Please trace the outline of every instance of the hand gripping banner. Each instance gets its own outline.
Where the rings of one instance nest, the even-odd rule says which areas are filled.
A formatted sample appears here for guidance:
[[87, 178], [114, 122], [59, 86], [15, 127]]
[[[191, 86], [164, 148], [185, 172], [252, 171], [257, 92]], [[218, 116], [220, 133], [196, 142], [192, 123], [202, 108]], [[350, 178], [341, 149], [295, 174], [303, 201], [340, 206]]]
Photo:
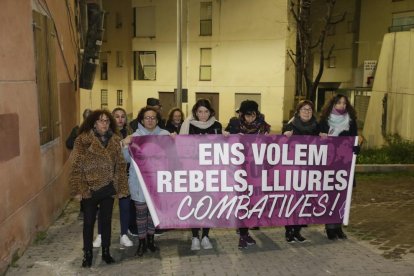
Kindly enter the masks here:
[[288, 137], [280, 135], [230, 135], [226, 138], [222, 135], [179, 135], [174, 137], [166, 136], [150, 136], [134, 137], [129, 149], [131, 158], [155, 225], [164, 228], [221, 227], [226, 228], [338, 223], [348, 224], [356, 156], [351, 151], [357, 143], [357, 137], [334, 137], [322, 138], [315, 136], [294, 136]]

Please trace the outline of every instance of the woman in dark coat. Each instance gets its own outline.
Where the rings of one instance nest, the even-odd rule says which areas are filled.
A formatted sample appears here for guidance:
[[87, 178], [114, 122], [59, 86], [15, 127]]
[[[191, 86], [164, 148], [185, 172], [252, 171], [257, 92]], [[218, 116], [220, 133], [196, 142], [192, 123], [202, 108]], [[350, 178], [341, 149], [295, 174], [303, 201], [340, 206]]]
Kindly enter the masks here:
[[[320, 128], [321, 136], [358, 136], [358, 130], [356, 120], [356, 114], [355, 110], [350, 103], [347, 97], [338, 93], [323, 107], [320, 118]], [[347, 238], [346, 234], [342, 231], [342, 224], [326, 224], [325, 226], [328, 239], [332, 240], [339, 239], [345, 239]], [[359, 154], [359, 147], [354, 148], [354, 153]]]
[[[192, 113], [183, 123], [180, 131], [180, 135], [185, 134], [222, 134], [222, 126], [214, 117], [215, 113], [214, 109], [211, 107], [211, 103], [206, 99], [199, 99], [193, 107], [192, 109]], [[200, 241], [199, 234], [200, 228], [192, 228], [192, 241], [191, 250], [200, 250], [200, 245], [205, 249], [212, 249], [212, 245], [209, 239], [209, 232], [210, 228], [203, 228], [202, 231], [201, 244]]]
[[[226, 131], [232, 134], [269, 134], [270, 130], [270, 125], [264, 121], [264, 115], [260, 113], [258, 109], [258, 104], [254, 101], [250, 100], [246, 100], [241, 103], [240, 107], [237, 111], [239, 117], [234, 117], [230, 119], [228, 126], [226, 127]], [[239, 234], [240, 234], [238, 247], [240, 249], [244, 249], [248, 247], [248, 245], [253, 245], [257, 242], [249, 235], [248, 228], [239, 228]]]
[[[312, 102], [307, 100], [303, 100], [298, 103], [294, 117], [284, 126], [282, 131], [283, 135], [290, 137], [290, 136], [295, 135], [312, 135], [316, 136], [319, 135], [319, 127], [316, 119], [314, 115], [314, 106]], [[284, 227], [286, 228], [285, 237], [287, 242], [296, 242], [294, 241], [303, 242], [306, 240], [300, 233], [302, 225], [288, 225]]]
[[174, 133], [178, 134], [180, 131], [181, 126], [184, 120], [184, 115], [181, 109], [177, 107], [172, 109], [171, 109], [169, 113], [167, 122], [166, 123], [165, 129], [169, 131], [170, 133]]

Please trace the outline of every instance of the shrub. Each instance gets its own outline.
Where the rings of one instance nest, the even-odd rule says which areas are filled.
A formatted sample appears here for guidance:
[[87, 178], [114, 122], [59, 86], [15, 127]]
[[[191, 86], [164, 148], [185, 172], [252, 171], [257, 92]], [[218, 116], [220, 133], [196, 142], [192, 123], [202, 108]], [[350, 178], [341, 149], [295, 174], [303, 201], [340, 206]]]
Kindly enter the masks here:
[[370, 149], [363, 149], [357, 158], [357, 163], [360, 164], [414, 164], [414, 142], [401, 138], [399, 135], [396, 134], [392, 135], [388, 135], [385, 139], [387, 143], [380, 148]]

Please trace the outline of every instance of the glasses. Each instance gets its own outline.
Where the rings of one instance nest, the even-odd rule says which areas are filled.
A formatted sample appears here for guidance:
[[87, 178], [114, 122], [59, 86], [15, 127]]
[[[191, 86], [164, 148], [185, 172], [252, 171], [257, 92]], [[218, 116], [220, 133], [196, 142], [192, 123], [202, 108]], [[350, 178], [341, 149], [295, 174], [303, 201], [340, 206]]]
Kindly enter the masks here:
[[147, 116], [143, 118], [145, 119], [143, 120], [150, 121], [150, 120], [153, 121], [157, 119], [157, 117], [153, 116]]
[[310, 108], [301, 108], [300, 111], [310, 113], [312, 113], [314, 111]]
[[110, 120], [108, 119], [100, 119], [96, 121], [100, 123], [103, 124], [110, 124]]

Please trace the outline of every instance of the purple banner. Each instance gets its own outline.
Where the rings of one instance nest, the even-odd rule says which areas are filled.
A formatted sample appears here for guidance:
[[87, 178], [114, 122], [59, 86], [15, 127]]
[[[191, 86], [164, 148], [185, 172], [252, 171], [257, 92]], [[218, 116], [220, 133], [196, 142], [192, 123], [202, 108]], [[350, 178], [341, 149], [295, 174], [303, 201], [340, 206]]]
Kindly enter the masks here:
[[221, 227], [242, 227], [288, 225], [338, 223], [348, 223], [355, 161], [352, 148], [357, 141], [356, 137], [331, 137], [323, 139], [316, 136], [294, 136], [288, 137], [280, 135], [231, 135], [227, 137], [220, 135], [179, 135], [175, 137], [165, 136], [150, 136], [134, 137], [130, 149], [135, 169], [143, 189], [146, 200], [155, 224], [162, 228]]

